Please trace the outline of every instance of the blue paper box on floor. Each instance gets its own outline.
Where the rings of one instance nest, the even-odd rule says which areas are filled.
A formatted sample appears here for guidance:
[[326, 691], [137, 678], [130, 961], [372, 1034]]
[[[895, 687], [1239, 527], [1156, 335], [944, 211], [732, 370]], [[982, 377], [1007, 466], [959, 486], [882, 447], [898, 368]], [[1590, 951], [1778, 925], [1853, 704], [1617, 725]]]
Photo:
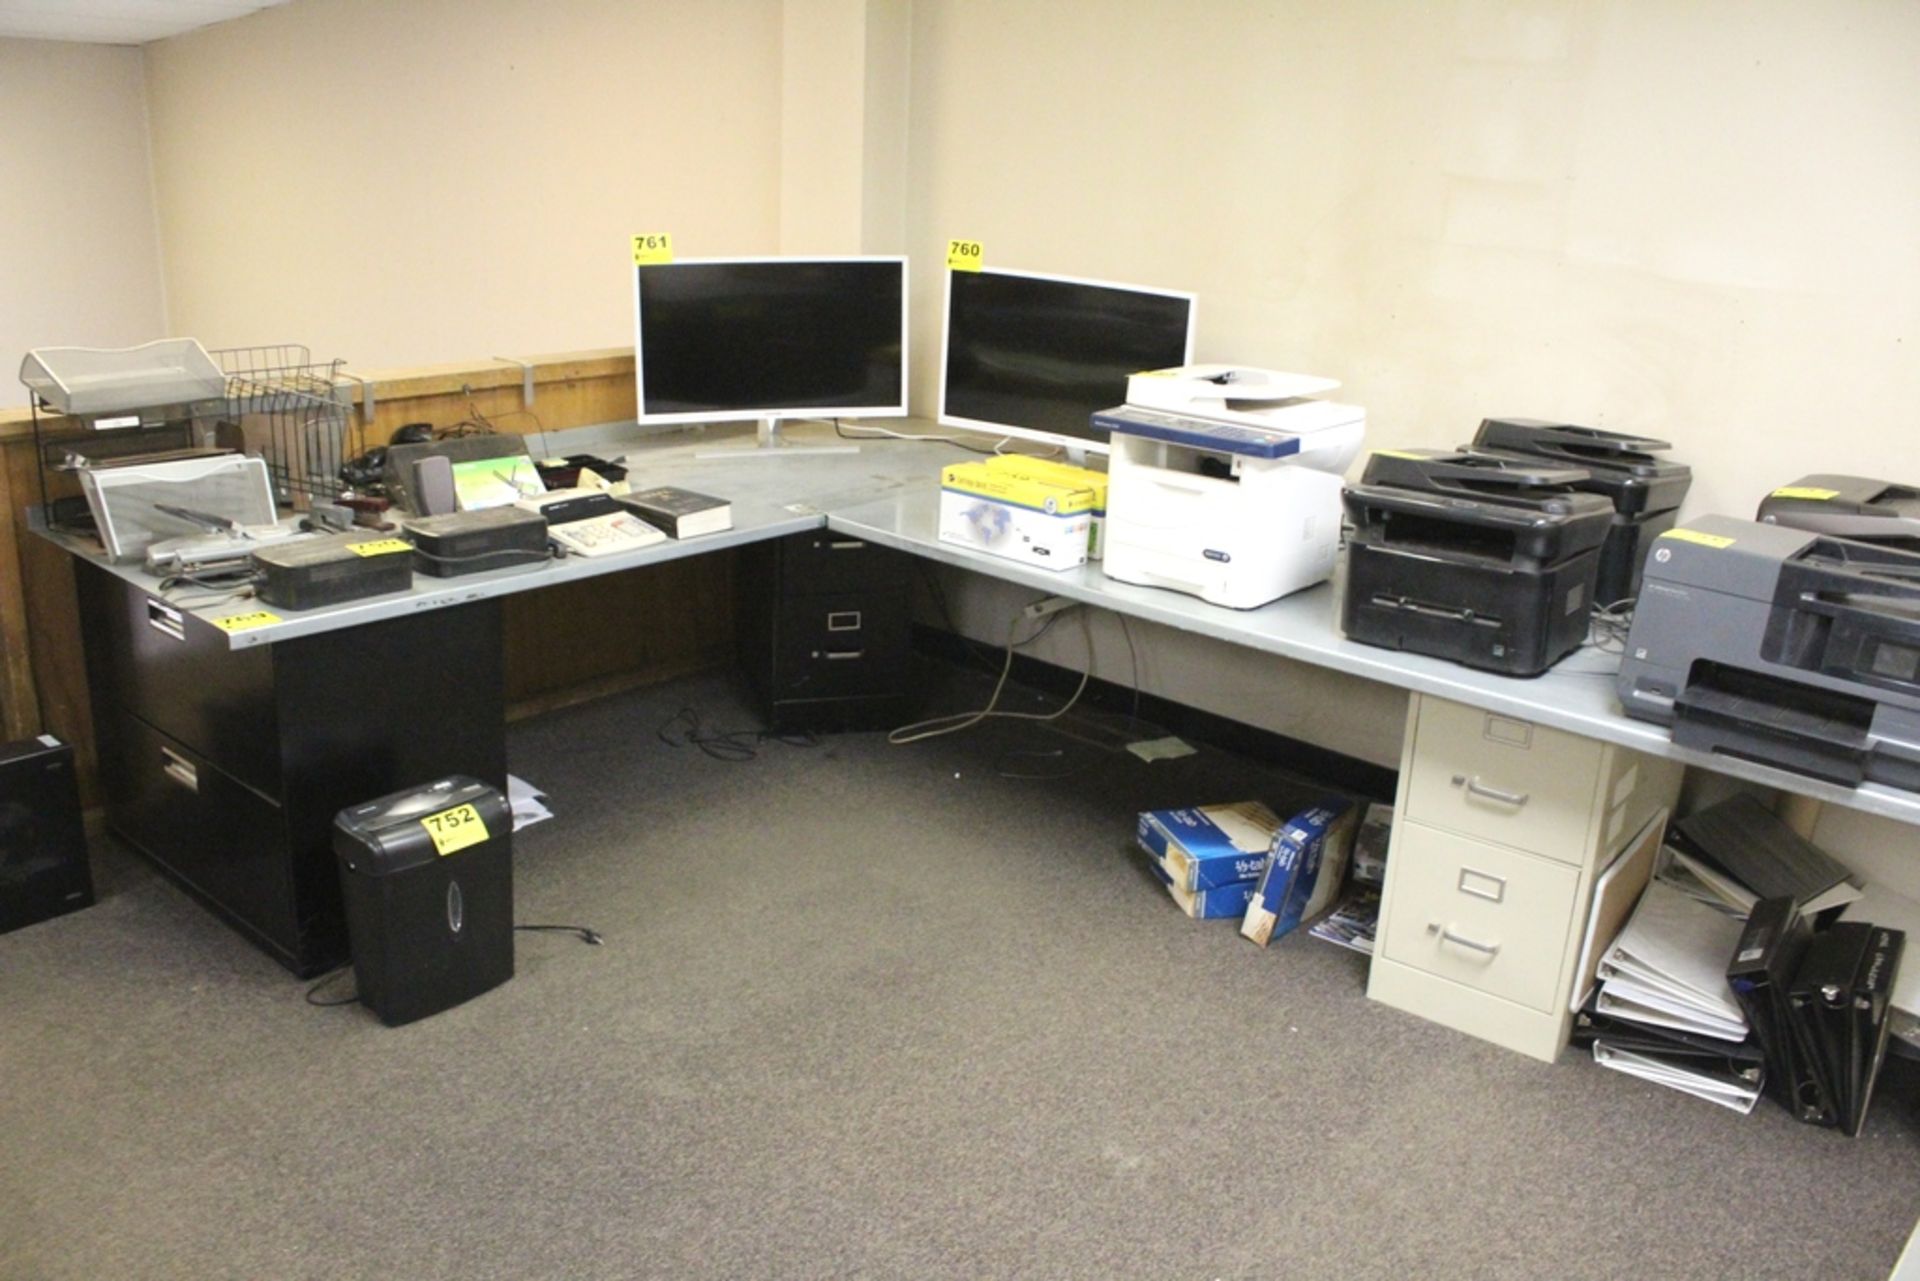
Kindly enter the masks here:
[[1175, 884], [1171, 875], [1158, 859], [1149, 856], [1149, 866], [1178, 906], [1190, 917], [1197, 919], [1243, 918], [1254, 895], [1257, 881], [1242, 881], [1195, 891], [1181, 889]]
[[1279, 818], [1268, 806], [1256, 800], [1236, 803], [1149, 811], [1139, 814], [1137, 832], [1139, 845], [1155, 860], [1171, 887], [1191, 893], [1259, 879], [1275, 835], [1282, 827]]
[[1359, 805], [1348, 798], [1333, 798], [1303, 810], [1287, 821], [1276, 835], [1257, 886], [1246, 907], [1241, 934], [1264, 947], [1272, 938], [1284, 935], [1322, 911], [1337, 893], [1342, 881], [1358, 823]]

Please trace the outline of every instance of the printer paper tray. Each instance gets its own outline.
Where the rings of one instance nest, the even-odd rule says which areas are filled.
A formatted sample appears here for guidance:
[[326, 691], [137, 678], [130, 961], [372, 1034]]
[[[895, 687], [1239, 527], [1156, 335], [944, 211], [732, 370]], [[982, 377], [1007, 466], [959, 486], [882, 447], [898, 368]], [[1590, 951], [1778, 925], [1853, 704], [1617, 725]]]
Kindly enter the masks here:
[[[1722, 669], [1699, 674], [1675, 700], [1674, 742], [1680, 746], [1772, 764], [1845, 786], [1857, 786], [1865, 779], [1870, 744], [1867, 728], [1872, 712], [1871, 703], [1851, 707], [1855, 700], [1782, 682], [1775, 698], [1747, 686], [1760, 679], [1756, 674]], [[1725, 684], [1716, 683], [1716, 675], [1728, 678]]]

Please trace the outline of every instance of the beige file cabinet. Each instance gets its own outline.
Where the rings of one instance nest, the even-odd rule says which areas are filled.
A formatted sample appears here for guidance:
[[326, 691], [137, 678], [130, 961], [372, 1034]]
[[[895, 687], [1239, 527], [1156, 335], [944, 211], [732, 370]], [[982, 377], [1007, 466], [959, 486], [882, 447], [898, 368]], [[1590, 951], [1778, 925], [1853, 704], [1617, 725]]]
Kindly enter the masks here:
[[1597, 872], [1677, 793], [1683, 767], [1615, 746], [1424, 695], [1411, 699], [1379, 931], [1368, 991], [1372, 998], [1549, 1062], [1567, 1042], [1571, 1024], [1570, 1000]]

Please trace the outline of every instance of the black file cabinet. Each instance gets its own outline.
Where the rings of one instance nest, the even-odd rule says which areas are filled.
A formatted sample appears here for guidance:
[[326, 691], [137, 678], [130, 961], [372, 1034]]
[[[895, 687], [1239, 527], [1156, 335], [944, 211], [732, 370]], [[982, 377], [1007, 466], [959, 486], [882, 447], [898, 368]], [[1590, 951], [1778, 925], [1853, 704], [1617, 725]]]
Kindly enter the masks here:
[[80, 561], [76, 575], [103, 790], [110, 828], [254, 943], [300, 976], [322, 972], [348, 959], [344, 911], [332, 847], [332, 822], [337, 811], [414, 784], [461, 772], [505, 789], [502, 629], [499, 602], [482, 601], [234, 651], [225, 633], [100, 567]]
[[912, 655], [909, 604], [912, 560], [904, 554], [820, 529], [742, 549], [738, 638], [741, 662], [769, 728], [782, 733], [891, 728], [911, 714]]

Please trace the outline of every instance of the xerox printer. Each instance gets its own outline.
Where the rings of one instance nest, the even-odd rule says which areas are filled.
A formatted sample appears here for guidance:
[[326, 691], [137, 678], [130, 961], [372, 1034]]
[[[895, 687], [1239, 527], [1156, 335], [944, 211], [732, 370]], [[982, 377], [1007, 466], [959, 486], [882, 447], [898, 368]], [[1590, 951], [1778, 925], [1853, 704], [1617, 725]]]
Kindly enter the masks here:
[[1576, 489], [1605, 496], [1616, 510], [1601, 552], [1596, 581], [1596, 603], [1604, 606], [1632, 598], [1637, 593], [1647, 550], [1655, 536], [1674, 525], [1678, 510], [1690, 486], [1691, 473], [1688, 465], [1654, 457], [1672, 447], [1667, 441], [1527, 418], [1486, 418], [1480, 424], [1472, 445], [1475, 450], [1517, 454], [1585, 469], [1590, 475], [1572, 486]]
[[1920, 552], [1920, 489], [1864, 477], [1819, 474], [1808, 476], [1771, 492], [1760, 504], [1756, 518], [1763, 522]]
[[1623, 709], [1634, 717], [1671, 725], [1676, 744], [1779, 766], [1848, 786], [1867, 780], [1920, 791], [1920, 553], [1722, 516], [1705, 516], [1659, 536], [1650, 556], [1617, 682]]
[[1467, 451], [1409, 450], [1374, 452], [1359, 484], [1348, 487], [1342, 499], [1351, 524], [1342, 628], [1355, 641], [1451, 659], [1469, 666], [1519, 676], [1535, 676], [1579, 645], [1586, 636], [1599, 557], [1615, 508], [1606, 498], [1573, 489], [1590, 474], [1583, 469]]

